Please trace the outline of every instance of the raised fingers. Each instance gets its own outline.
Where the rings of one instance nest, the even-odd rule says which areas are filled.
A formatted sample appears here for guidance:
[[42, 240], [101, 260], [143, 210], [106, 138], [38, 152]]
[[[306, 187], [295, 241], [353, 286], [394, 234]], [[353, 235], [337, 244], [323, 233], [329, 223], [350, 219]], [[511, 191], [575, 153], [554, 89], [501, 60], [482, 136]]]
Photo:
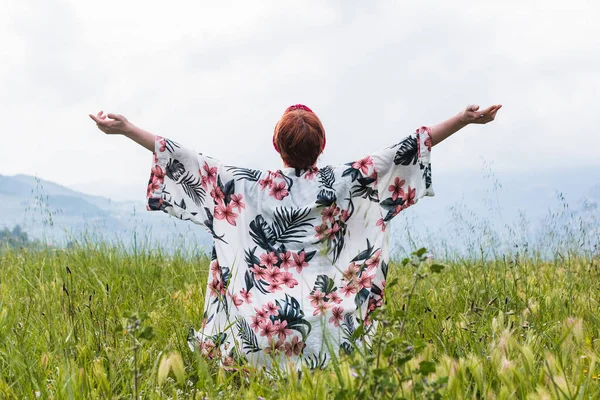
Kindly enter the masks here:
[[100, 112], [95, 115], [91, 114], [89, 114], [90, 118], [99, 126], [97, 127], [104, 126], [108, 126], [108, 125], [110, 121], [106, 120], [106, 114], [105, 116], [101, 110]]
[[483, 118], [480, 119], [480, 123], [485, 124], [486, 124], [495, 120], [495, 115], [496, 117], [497, 112], [501, 107], [501, 105], [497, 105], [499, 106], [493, 106], [493, 107], [490, 112], [484, 115]]
[[99, 125], [106, 124], [105, 116], [100, 115], [101, 113], [96, 114], [98, 115], [89, 114], [90, 118]]
[[496, 114], [498, 111], [502, 106], [503, 105], [498, 105], [498, 107], [497, 105], [493, 111], [492, 111], [490, 115], [492, 120], [495, 118]]
[[481, 116], [486, 116], [490, 114], [494, 109], [496, 106], [493, 105], [489, 107], [481, 111], [480, 110]]
[[478, 118], [482, 121], [487, 121], [487, 119], [491, 116], [495, 116], [496, 111], [502, 106], [500, 105], [493, 105], [483, 110], [478, 113]]
[[103, 112], [101, 109], [95, 116], [91, 114], [88, 115], [95, 121], [96, 121], [107, 118], [106, 117], [106, 116]]
[[108, 117], [114, 120], [123, 121], [123, 116], [119, 114], [117, 114], [107, 113]]

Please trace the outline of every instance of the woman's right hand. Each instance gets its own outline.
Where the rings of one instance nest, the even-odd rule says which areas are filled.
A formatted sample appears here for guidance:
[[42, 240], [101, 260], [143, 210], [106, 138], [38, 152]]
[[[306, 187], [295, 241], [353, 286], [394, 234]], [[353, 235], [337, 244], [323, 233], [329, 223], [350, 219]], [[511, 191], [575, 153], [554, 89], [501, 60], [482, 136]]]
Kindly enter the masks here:
[[90, 118], [96, 122], [97, 127], [102, 131], [107, 134], [116, 134], [127, 135], [133, 131], [133, 125], [123, 116], [118, 114], [114, 114], [110, 113], [106, 114], [102, 111], [101, 111], [95, 115], [89, 114]]

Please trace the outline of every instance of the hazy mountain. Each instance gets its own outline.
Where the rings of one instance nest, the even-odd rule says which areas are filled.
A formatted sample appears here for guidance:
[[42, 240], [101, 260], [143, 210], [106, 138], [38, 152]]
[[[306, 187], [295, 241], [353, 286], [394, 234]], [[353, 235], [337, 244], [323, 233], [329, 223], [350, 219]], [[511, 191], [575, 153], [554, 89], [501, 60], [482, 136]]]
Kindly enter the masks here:
[[[457, 174], [433, 171], [433, 179], [436, 196], [431, 199], [423, 199], [419, 205], [404, 211], [394, 224], [395, 231], [394, 240], [396, 247], [402, 247], [411, 239], [418, 245], [448, 249], [464, 248], [467, 244], [475, 248], [497, 246], [498, 241], [505, 243], [550, 243], [541, 239], [552, 235], [555, 242], [560, 240], [560, 235], [589, 234], [589, 239], [598, 244], [600, 237], [600, 166], [585, 168], [560, 168], [535, 171], [518, 171], [493, 174], [489, 170]], [[592, 248], [594, 243], [586, 243]], [[493, 235], [497, 241], [490, 240]]]
[[210, 238], [201, 227], [169, 217], [163, 213], [146, 211], [143, 195], [141, 201], [112, 201], [104, 197], [90, 195], [47, 181], [26, 175], [8, 176], [0, 176], [0, 228], [21, 225], [32, 238], [46, 238], [49, 242], [66, 243], [74, 237], [79, 238], [85, 235], [91, 239], [100, 239], [131, 244], [136, 240], [139, 246], [145, 241], [176, 242], [183, 245], [193, 242], [202, 248], [210, 245]]
[[[543, 222], [545, 216], [568, 205], [572, 212], [593, 212], [597, 217], [600, 200], [600, 167], [580, 169], [561, 168], [556, 170], [528, 171], [494, 174], [484, 171], [461, 173], [432, 172], [436, 197], [422, 200], [417, 206], [405, 211], [393, 222], [394, 238], [401, 245], [408, 240], [407, 233], [411, 234], [413, 240], [428, 241], [434, 237], [436, 241], [459, 247], [471, 239], [468, 235], [476, 235], [473, 226], [484, 224], [496, 229], [519, 225], [525, 218], [534, 228]], [[210, 245], [210, 238], [201, 227], [172, 218], [158, 212], [146, 212], [142, 189], [139, 201], [111, 201], [105, 197], [87, 194], [55, 183], [24, 175], [0, 176], [0, 228], [21, 225], [33, 237], [43, 237], [56, 242], [65, 242], [72, 236], [78, 237], [85, 233], [90, 237], [133, 243], [134, 237], [138, 244], [150, 239], [163, 243], [194, 244], [204, 247]], [[118, 193], [119, 185], [103, 184], [90, 184], [89, 189], [103, 187]], [[467, 232], [470, 225], [472, 233]], [[134, 188], [128, 193], [135, 193]]]

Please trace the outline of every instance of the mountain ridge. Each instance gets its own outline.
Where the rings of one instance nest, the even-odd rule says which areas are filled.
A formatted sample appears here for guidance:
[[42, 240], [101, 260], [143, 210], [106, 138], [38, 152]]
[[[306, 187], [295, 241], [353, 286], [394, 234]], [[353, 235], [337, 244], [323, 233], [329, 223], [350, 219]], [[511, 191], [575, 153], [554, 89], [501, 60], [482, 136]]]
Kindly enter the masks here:
[[[0, 228], [22, 225], [33, 238], [43, 236], [56, 241], [67, 232], [74, 236], [91, 231], [101, 236], [129, 241], [136, 230], [147, 233], [158, 239], [187, 238], [208, 247], [212, 239], [202, 228], [159, 213], [146, 213], [144, 201], [115, 200], [95, 194], [91, 194], [47, 180], [22, 174], [12, 176], [0, 175], [0, 201], [3, 206], [0, 212]], [[573, 208], [596, 207], [600, 201], [600, 175], [592, 169], [563, 169], [549, 170], [542, 174], [538, 171], [525, 171], [521, 173], [503, 173], [495, 174], [484, 171], [461, 173], [434, 172], [433, 186], [436, 193], [434, 200], [422, 199], [417, 207], [412, 207], [404, 213], [406, 217], [418, 222], [416, 229], [426, 228], [430, 231], [441, 232], [452, 222], [453, 214], [462, 208], [481, 218], [488, 218], [492, 224], [503, 225], [516, 221], [524, 211], [530, 219], [537, 221], [561, 205], [559, 192]], [[104, 192], [119, 191], [107, 183]], [[394, 221], [391, 228], [397, 229], [402, 223]]]

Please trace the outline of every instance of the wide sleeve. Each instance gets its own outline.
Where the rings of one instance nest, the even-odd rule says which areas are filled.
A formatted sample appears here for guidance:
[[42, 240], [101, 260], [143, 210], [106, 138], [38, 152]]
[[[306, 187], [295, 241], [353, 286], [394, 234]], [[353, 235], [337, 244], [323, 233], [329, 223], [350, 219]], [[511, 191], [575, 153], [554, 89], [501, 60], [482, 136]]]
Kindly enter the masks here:
[[422, 196], [434, 196], [432, 184], [430, 159], [432, 144], [430, 127], [421, 127], [414, 133], [406, 137], [399, 143], [372, 155], [373, 166], [376, 173], [376, 183], [383, 221], [385, 224], [403, 210], [416, 203]]
[[215, 206], [214, 198], [206, 190], [215, 184], [219, 177], [220, 163], [216, 160], [198, 153], [171, 140], [157, 136], [150, 179], [147, 190], [147, 210], [152, 211], [162, 211], [182, 220], [188, 220], [205, 227], [213, 233], [213, 214]]

